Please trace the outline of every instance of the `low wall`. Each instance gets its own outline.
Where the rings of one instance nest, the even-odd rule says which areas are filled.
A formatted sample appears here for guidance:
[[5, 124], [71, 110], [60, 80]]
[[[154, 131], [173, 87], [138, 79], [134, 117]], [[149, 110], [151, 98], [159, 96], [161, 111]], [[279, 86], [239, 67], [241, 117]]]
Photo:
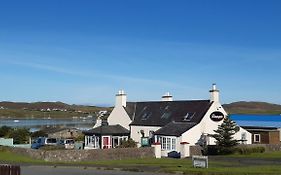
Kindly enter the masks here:
[[49, 150], [51, 151], [41, 150], [28, 149], [20, 148], [12, 148], [11, 151], [18, 154], [31, 157], [35, 159], [39, 159], [47, 161], [61, 161], [65, 162], [86, 161], [107, 160], [114, 160], [142, 158], [150, 158], [155, 157], [154, 148], [150, 147], [145, 147], [147, 148], [129, 148], [107, 149], [85, 150]]
[[13, 138], [0, 138], [0, 146], [5, 146], [14, 147], [27, 148], [31, 148], [31, 144], [13, 144]]
[[202, 147], [198, 146], [190, 146], [190, 157], [192, 157], [194, 155], [202, 155]]
[[250, 147], [248, 148], [255, 147], [264, 147], [266, 152], [277, 151], [281, 151], [281, 144], [251, 144], [247, 145], [238, 145], [242, 147], [244, 146], [245, 147]]
[[13, 139], [11, 138], [0, 138], [0, 145], [3, 146], [13, 146]]

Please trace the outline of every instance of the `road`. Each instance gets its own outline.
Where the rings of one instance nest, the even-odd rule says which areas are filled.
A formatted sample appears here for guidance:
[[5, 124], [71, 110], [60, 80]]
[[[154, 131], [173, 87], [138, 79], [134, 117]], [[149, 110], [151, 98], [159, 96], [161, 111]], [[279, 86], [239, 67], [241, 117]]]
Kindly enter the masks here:
[[95, 168], [91, 167], [77, 167], [69, 166], [71, 167], [63, 166], [56, 166], [58, 167], [50, 166], [28, 166], [24, 165], [26, 166], [21, 166], [21, 175], [169, 175], [167, 174], [162, 173], [144, 172], [134, 172], [130, 171], [110, 170], [99, 170]]

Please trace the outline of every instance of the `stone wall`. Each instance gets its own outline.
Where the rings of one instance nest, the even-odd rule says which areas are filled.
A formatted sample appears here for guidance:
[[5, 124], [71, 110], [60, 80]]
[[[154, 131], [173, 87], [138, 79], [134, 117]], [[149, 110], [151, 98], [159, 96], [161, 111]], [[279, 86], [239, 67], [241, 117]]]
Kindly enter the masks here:
[[110, 149], [82, 150], [49, 150], [51, 151], [41, 150], [28, 149], [18, 148], [12, 148], [11, 151], [16, 153], [22, 155], [34, 158], [35, 159], [39, 159], [47, 161], [58, 161], [67, 162], [72, 161], [70, 162], [83, 161], [87, 161], [108, 160], [117, 160], [134, 158], [150, 158], [155, 157], [154, 150], [155, 149], [151, 147], [147, 147], [145, 148], [126, 148]]
[[198, 146], [190, 146], [190, 157], [192, 157], [194, 155], [202, 155], [202, 147]]

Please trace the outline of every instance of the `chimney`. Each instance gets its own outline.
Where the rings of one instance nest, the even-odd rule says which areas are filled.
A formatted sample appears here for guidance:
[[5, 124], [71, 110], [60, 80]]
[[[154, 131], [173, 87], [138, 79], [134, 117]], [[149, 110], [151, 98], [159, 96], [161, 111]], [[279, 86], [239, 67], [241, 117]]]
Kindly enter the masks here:
[[117, 95], [116, 93], [116, 101], [115, 106], [121, 106], [126, 107], [127, 97], [127, 96], [124, 91], [125, 90], [120, 90], [119, 90]]
[[210, 92], [210, 100], [213, 102], [219, 102], [219, 91], [216, 87], [216, 85], [214, 82], [212, 85], [212, 89], [208, 92]]
[[162, 96], [162, 101], [173, 101], [173, 96], [168, 92], [166, 93]]

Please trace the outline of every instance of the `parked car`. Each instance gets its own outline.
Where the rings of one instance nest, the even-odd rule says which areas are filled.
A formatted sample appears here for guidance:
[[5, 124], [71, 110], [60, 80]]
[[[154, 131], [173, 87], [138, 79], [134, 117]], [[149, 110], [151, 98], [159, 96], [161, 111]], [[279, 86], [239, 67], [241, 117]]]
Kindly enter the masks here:
[[57, 145], [57, 139], [53, 138], [40, 137], [35, 140], [34, 141], [31, 146], [32, 149], [38, 149], [43, 146], [48, 145]]
[[63, 139], [65, 140], [60, 140], [60, 144], [63, 145], [64, 145], [65, 149], [74, 149], [75, 145], [75, 141], [72, 139]]

